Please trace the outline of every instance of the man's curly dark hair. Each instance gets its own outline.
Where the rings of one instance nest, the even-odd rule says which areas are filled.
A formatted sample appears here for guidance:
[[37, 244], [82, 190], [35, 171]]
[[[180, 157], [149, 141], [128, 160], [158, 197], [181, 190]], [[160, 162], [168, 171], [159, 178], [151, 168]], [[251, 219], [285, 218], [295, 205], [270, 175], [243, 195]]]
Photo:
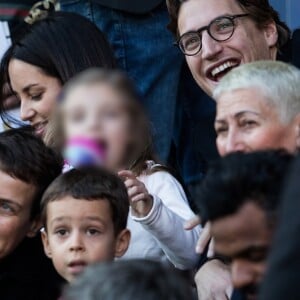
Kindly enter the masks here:
[[202, 184], [197, 204], [201, 218], [204, 222], [216, 220], [235, 213], [247, 202], [251, 202], [255, 203], [270, 215], [274, 215], [277, 210], [285, 180], [286, 175], [293, 157], [292, 155], [285, 152], [276, 150], [277, 151], [269, 151], [255, 152], [246, 154], [242, 153], [234, 153], [222, 158], [211, 167]]

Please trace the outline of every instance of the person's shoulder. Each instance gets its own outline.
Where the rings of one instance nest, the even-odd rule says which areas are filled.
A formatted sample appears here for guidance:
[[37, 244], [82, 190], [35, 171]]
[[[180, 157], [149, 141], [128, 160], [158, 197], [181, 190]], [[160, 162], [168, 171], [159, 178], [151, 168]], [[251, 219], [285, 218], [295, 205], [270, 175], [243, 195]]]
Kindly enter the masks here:
[[177, 185], [179, 184], [175, 177], [169, 172], [167, 168], [161, 165], [156, 164], [149, 168], [148, 168], [147, 172], [144, 174], [143, 179], [146, 183], [153, 185], [160, 185], [158, 186], [165, 185]]
[[164, 181], [165, 180], [169, 181], [170, 180], [174, 181], [176, 180], [174, 176], [169, 172], [166, 170], [162, 170], [158, 169], [148, 174], [147, 173], [147, 177], [152, 179], [153, 180], [160, 180]]

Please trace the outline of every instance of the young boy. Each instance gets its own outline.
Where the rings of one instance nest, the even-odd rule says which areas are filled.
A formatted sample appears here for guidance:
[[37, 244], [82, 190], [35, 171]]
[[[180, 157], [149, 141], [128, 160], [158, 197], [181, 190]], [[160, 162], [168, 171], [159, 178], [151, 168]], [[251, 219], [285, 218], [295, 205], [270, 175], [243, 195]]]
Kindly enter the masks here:
[[41, 197], [46, 188], [62, 171], [63, 160], [50, 149], [46, 147], [42, 141], [23, 129], [15, 129], [0, 133], [0, 250], [0, 291], [1, 299], [9, 300], [38, 299], [48, 300], [58, 298], [61, 280], [48, 259], [44, 254], [39, 232], [40, 224], [38, 216]]
[[51, 258], [58, 273], [70, 283], [76, 276], [82, 272], [87, 265], [97, 262], [105, 262], [114, 260], [115, 257], [121, 257], [126, 251], [128, 247], [130, 238], [130, 233], [126, 228], [129, 209], [129, 201], [127, 191], [122, 181], [116, 176], [106, 171], [93, 167], [85, 167], [87, 168], [74, 169], [58, 177], [49, 187], [43, 196], [41, 205], [42, 219], [45, 229], [42, 233], [42, 238], [46, 255]]

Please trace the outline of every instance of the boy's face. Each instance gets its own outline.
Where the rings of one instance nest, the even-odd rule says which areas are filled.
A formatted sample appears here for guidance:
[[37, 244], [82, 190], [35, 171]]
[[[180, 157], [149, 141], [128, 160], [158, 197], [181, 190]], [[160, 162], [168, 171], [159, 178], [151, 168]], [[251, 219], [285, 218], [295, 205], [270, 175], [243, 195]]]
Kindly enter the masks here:
[[98, 262], [112, 261], [115, 257], [122, 256], [127, 249], [129, 241], [129, 233], [126, 229], [117, 236], [115, 235], [114, 228], [110, 206], [108, 200], [81, 200], [75, 199], [70, 196], [67, 196], [59, 200], [50, 202], [47, 207], [47, 231], [43, 232], [42, 237], [46, 254], [51, 258], [56, 269], [60, 275], [70, 282], [79, 274], [84, 270], [87, 265]]
[[32, 203], [36, 189], [33, 185], [29, 184], [18, 179], [14, 178], [0, 170], [0, 260], [4, 258], [12, 252], [13, 252], [26, 236], [32, 236], [34, 227], [36, 223], [30, 220]]

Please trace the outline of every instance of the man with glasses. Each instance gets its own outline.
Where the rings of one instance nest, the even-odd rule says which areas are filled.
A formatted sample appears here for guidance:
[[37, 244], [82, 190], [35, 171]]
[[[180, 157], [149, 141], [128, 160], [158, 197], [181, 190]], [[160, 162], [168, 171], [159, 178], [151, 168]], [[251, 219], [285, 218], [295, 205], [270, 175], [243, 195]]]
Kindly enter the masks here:
[[[280, 19], [278, 14], [266, 0], [167, 0], [168, 7], [171, 20], [169, 27], [176, 39], [176, 44], [185, 56], [190, 70], [196, 82], [210, 97], [214, 89], [222, 78], [231, 70], [239, 65], [259, 60], [276, 60], [281, 49], [283, 49], [290, 39], [290, 30]], [[202, 267], [196, 277], [199, 299], [204, 300], [213, 300], [230, 299], [232, 292], [229, 271], [220, 260], [211, 260]]]
[[279, 51], [288, 41], [290, 36], [290, 32], [287, 26], [280, 20], [277, 12], [272, 8], [267, 0], [227, 0], [223, 1], [215, 0], [167, 0], [171, 20], [170, 29], [176, 36], [177, 44], [182, 52], [186, 55], [186, 60], [195, 80], [198, 84], [207, 94], [211, 95], [213, 90], [224, 75], [232, 69], [242, 64], [258, 60], [275, 60]]

